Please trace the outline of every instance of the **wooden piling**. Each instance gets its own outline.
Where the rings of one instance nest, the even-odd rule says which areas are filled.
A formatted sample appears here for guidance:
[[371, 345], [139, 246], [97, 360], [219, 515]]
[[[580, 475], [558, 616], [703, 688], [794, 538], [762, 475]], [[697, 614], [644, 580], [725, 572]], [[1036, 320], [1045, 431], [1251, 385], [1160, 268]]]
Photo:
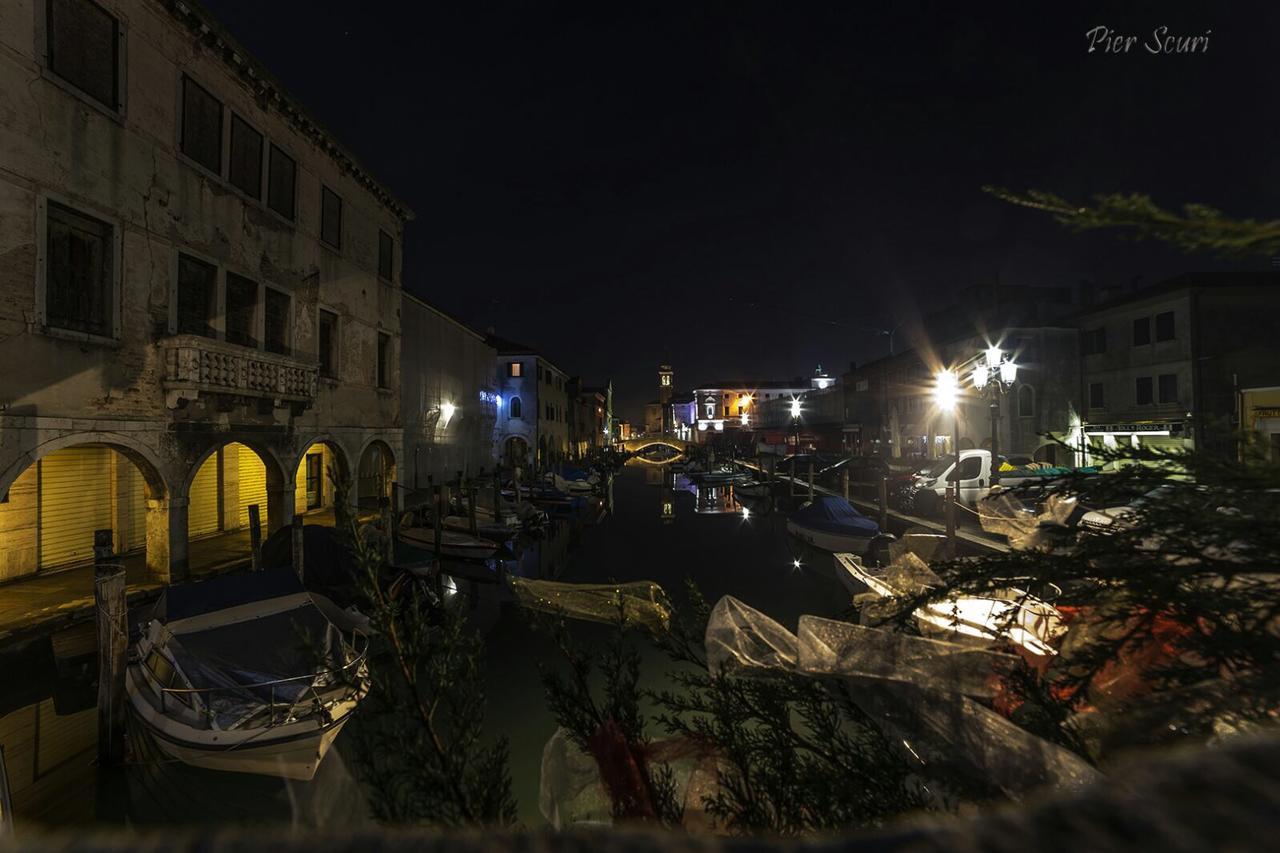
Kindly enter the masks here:
[[293, 571], [301, 581], [304, 577], [304, 524], [303, 517], [299, 514], [295, 514], [292, 519], [291, 532], [291, 550]]
[[125, 683], [128, 637], [127, 584], [124, 566], [109, 562], [112, 555], [112, 530], [96, 530], [94, 535], [95, 567], [94, 592], [98, 647], [98, 759], [101, 764], [119, 764], [123, 760], [125, 720]]
[[809, 457], [808, 464], [808, 498], [811, 502], [814, 498], [814, 486], [815, 482], [814, 463], [812, 456]]
[[468, 491], [469, 528], [472, 535], [474, 536], [478, 534], [477, 509], [478, 490], [474, 482], [469, 484]]
[[841, 473], [841, 479], [843, 496], [846, 501], [848, 501], [850, 497], [850, 491], [849, 472], [846, 464]]
[[887, 513], [888, 477], [882, 477], [878, 485], [879, 525], [882, 531], [887, 530]]
[[957, 554], [956, 541], [955, 487], [953, 484], [947, 484], [945, 492], [944, 504], [948, 558], [954, 560]]
[[501, 513], [501, 485], [500, 466], [495, 467], [493, 483], [493, 507], [495, 523], [498, 523]]
[[434, 530], [434, 551], [437, 561], [441, 556], [441, 551], [443, 527], [443, 508], [442, 504], [441, 493], [444, 487], [437, 487], [435, 495]]
[[379, 501], [379, 509], [382, 534], [383, 557], [385, 564], [389, 566], [394, 563], [394, 532], [392, 528], [392, 518], [391, 501], [389, 497], [383, 496]]
[[260, 519], [260, 510], [258, 504], [250, 504], [248, 508], [248, 512], [251, 546], [251, 566], [254, 571], [262, 570], [262, 535]]

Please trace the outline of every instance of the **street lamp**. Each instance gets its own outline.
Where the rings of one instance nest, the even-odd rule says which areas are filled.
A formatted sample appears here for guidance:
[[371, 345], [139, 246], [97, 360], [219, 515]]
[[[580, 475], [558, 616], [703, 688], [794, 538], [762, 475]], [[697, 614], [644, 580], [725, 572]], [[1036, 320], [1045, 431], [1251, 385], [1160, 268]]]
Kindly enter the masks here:
[[960, 460], [959, 437], [959, 418], [958, 399], [960, 392], [960, 385], [957, 375], [947, 368], [935, 374], [935, 383], [933, 394], [935, 404], [941, 412], [954, 412], [955, 416], [953, 440], [954, 446], [955, 468], [958, 474]]
[[991, 435], [991, 487], [997, 486], [999, 479], [999, 404], [1001, 396], [1009, 390], [1016, 381], [1017, 365], [997, 344], [987, 348], [983, 357], [975, 365], [971, 378], [976, 390], [987, 393], [990, 399]]
[[790, 415], [792, 419], [793, 447], [794, 445], [793, 454], [798, 454], [799, 448], [799, 421], [801, 414], [801, 404], [799, 398], [792, 398], [790, 405]]

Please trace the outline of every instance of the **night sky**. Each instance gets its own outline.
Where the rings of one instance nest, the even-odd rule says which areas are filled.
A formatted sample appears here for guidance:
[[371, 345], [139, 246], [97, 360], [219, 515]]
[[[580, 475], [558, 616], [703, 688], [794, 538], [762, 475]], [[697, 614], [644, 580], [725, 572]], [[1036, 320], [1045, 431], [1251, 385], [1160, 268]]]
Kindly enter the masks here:
[[[205, 0], [209, 10], [418, 215], [406, 236], [405, 287], [473, 325], [537, 347], [563, 368], [592, 382], [614, 379], [621, 417], [640, 420], [644, 401], [656, 395], [656, 364], [670, 359], [680, 387], [733, 376], [779, 378], [808, 373], [819, 360], [834, 372], [888, 352], [881, 330], [910, 315], [946, 306], [961, 288], [975, 282], [1042, 285], [1147, 282], [1190, 270], [1266, 267], [1266, 258], [1231, 264], [1104, 235], [1074, 235], [1042, 215], [1011, 207], [980, 192], [982, 184], [1044, 188], [1077, 200], [1107, 191], [1145, 191], [1167, 207], [1201, 201], [1236, 215], [1270, 219], [1280, 215], [1278, 4], [1100, 4], [1023, 2], [1001, 12], [995, 4], [865, 3], [353, 3], [310, 0]], [[1211, 35], [1206, 54], [1151, 56], [1141, 47], [1162, 24], [1173, 35]], [[1086, 32], [1098, 24], [1139, 38], [1127, 55], [1088, 54]]]

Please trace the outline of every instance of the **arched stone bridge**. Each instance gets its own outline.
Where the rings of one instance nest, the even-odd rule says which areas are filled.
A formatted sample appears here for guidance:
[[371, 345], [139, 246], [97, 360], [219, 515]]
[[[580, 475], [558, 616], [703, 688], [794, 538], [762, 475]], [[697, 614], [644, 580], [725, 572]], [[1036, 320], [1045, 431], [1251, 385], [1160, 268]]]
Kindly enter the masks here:
[[631, 454], [639, 453], [651, 447], [662, 446], [671, 448], [682, 454], [687, 452], [693, 443], [669, 436], [643, 436], [641, 437], [628, 439], [620, 443], [621, 449]]

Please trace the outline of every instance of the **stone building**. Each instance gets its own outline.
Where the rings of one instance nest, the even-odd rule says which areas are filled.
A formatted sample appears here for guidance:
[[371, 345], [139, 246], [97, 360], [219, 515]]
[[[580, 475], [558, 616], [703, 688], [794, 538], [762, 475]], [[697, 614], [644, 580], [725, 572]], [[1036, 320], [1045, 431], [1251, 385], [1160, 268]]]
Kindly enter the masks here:
[[0, 88], [5, 94], [5, 118], [0, 127], [0, 482], [0, 581], [89, 560], [94, 529], [111, 528], [119, 551], [144, 551], [149, 575], [159, 581], [185, 576], [190, 540], [243, 527], [255, 503], [268, 530], [290, 523], [295, 512], [332, 507], [329, 468], [352, 484], [348, 499], [374, 505], [396, 479], [403, 435], [399, 420], [400, 248], [409, 210], [383, 187], [232, 38], [196, 5], [156, 0], [14, 0], [0, 15]]
[[487, 340], [496, 352], [496, 373], [500, 407], [494, 432], [495, 454], [504, 465], [535, 466], [542, 469], [568, 458], [569, 444], [568, 375], [530, 347], [492, 335]]
[[432, 476], [439, 483], [457, 476], [458, 472], [473, 474], [493, 466], [493, 433], [498, 415], [498, 394], [494, 377], [496, 352], [482, 335], [425, 302], [405, 292], [401, 312], [401, 400], [404, 429], [404, 462], [401, 469], [401, 481], [412, 489], [426, 488]]
[[569, 439], [570, 457], [574, 459], [586, 459], [593, 450], [597, 450], [609, 444], [612, 403], [612, 383], [601, 386], [585, 386], [580, 377], [572, 377], [568, 387], [569, 409]]

